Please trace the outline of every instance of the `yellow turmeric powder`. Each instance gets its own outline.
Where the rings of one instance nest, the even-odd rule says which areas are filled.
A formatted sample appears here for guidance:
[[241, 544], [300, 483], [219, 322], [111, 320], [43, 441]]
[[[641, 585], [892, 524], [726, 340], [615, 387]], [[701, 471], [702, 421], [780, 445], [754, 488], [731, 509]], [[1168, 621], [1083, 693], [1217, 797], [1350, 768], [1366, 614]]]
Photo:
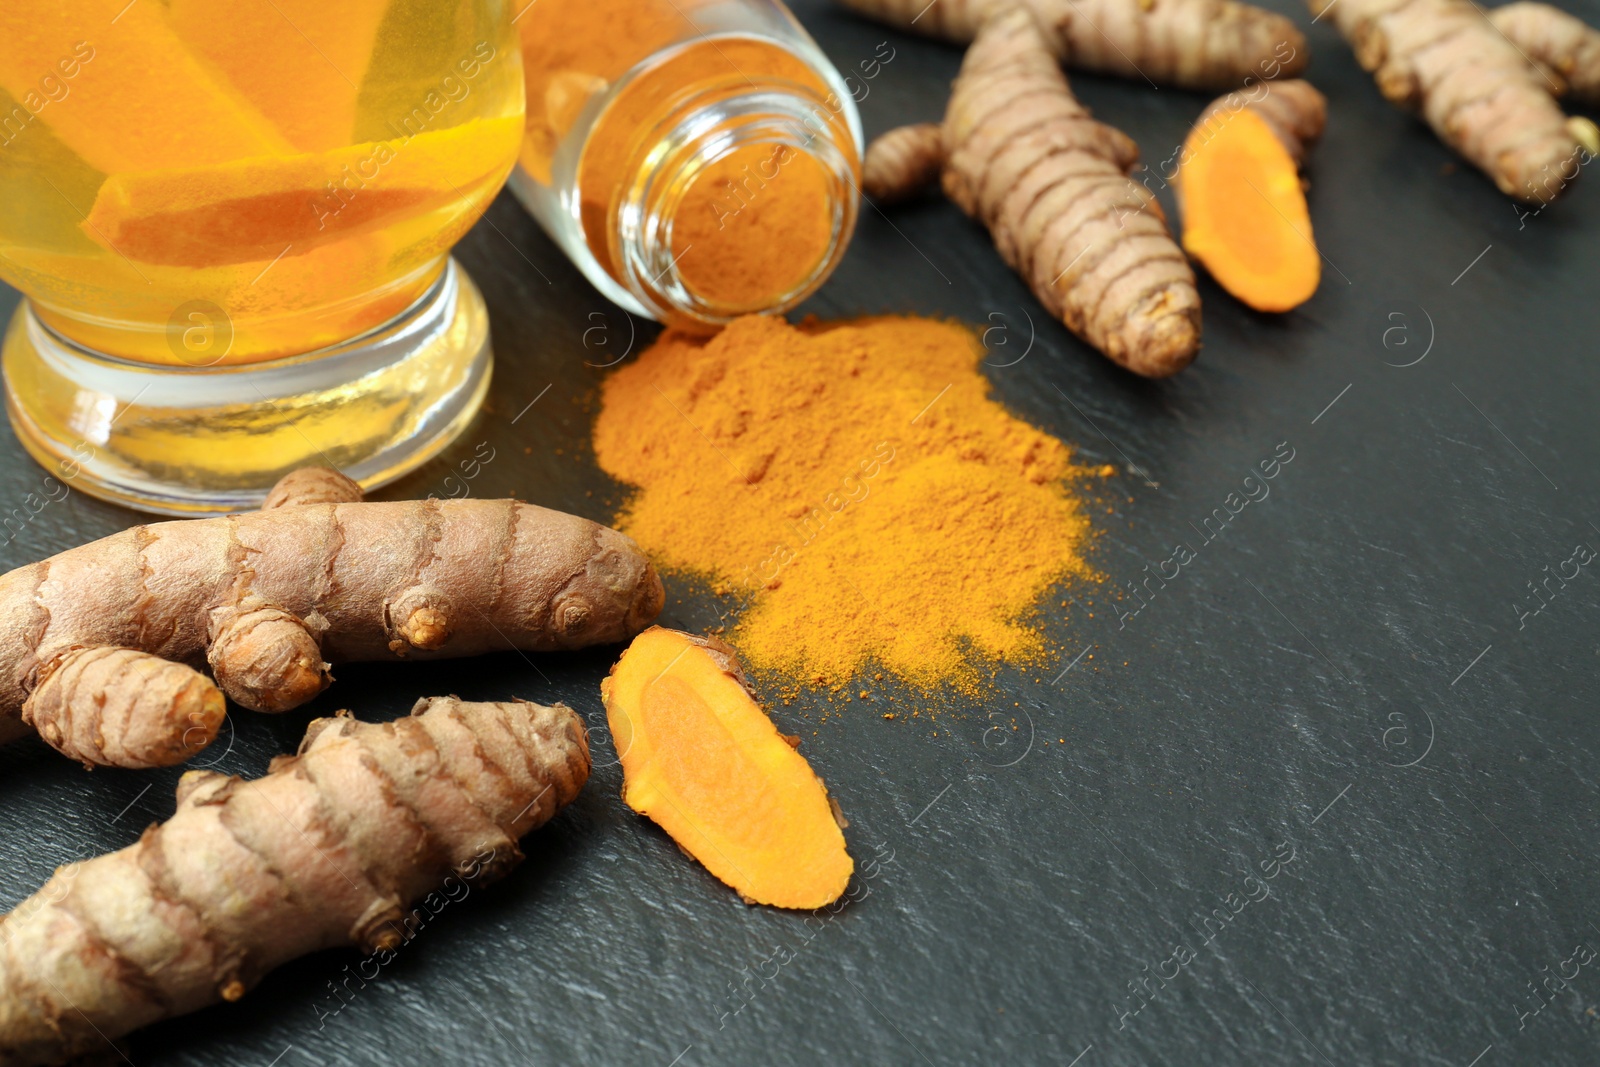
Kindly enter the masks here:
[[951, 683], [973, 693], [998, 663], [1034, 662], [1047, 650], [1034, 612], [1037, 599], [1061, 580], [1091, 576], [1083, 555], [1090, 524], [1075, 491], [1094, 471], [1072, 464], [1069, 446], [1019, 420], [990, 398], [977, 337], [960, 324], [901, 316], [794, 327], [777, 318], [747, 317], [708, 341], [670, 332], [606, 381], [595, 431], [596, 454], [605, 471], [638, 488], [618, 521], [661, 565], [705, 577], [720, 591], [748, 599], [731, 638], [753, 666], [838, 685], [874, 661], [926, 692]]
[[829, 253], [834, 231], [830, 210], [829, 176], [814, 158], [783, 146], [754, 144], [741, 147], [707, 168], [689, 188], [675, 216], [673, 249], [682, 282], [706, 299], [740, 309], [767, 307], [807, 281]]
[[555, 158], [587, 105], [617, 87], [583, 140], [577, 163], [578, 207], [586, 241], [604, 270], [617, 280], [625, 273], [612, 219], [638, 183], [641, 158], [655, 159], [648, 171], [658, 182], [644, 202], [669, 222], [672, 263], [683, 286], [722, 317], [770, 308], [813, 283], [834, 250], [842, 190], [837, 179], [810, 152], [762, 137], [725, 146], [679, 186], [660, 176], [669, 172], [662, 141], [689, 101], [724, 103], [757, 86], [785, 85], [801, 89], [819, 102], [807, 119], [808, 134], [825, 134], [830, 126], [839, 144], [849, 146], [848, 122], [821, 73], [806, 60], [773, 41], [753, 36], [703, 37], [697, 22], [709, 0], [544, 0], [519, 19], [527, 93], [526, 132], [519, 162], [537, 181], [551, 183]]

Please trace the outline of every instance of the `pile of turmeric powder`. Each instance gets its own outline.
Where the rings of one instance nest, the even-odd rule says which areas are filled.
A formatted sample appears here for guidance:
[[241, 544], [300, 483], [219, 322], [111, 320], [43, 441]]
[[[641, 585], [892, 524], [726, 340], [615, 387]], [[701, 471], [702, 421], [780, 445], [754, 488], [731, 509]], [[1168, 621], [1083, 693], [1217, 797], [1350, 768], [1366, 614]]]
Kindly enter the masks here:
[[594, 442], [601, 467], [637, 489], [617, 521], [662, 566], [708, 578], [718, 593], [738, 595], [744, 603], [731, 638], [757, 669], [778, 670], [815, 684], [840, 685], [872, 665], [889, 670], [925, 693], [950, 685], [973, 694], [998, 662], [1029, 663], [1047, 652], [1035, 604], [1058, 581], [1092, 576], [1083, 554], [1090, 527], [1080, 493], [1087, 480], [1110, 471], [1076, 466], [1066, 444], [1014, 417], [990, 397], [978, 337], [959, 324], [903, 316], [793, 327], [777, 317], [740, 318], [710, 340], [670, 332], [605, 382]]

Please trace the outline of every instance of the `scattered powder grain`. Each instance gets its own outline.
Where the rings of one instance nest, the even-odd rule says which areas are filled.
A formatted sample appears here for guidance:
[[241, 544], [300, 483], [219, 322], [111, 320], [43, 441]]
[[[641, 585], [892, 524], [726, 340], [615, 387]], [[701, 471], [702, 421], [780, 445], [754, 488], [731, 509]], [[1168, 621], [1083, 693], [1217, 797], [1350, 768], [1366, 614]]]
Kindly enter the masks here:
[[1091, 577], [1083, 555], [1090, 524], [1075, 489], [1110, 469], [1075, 467], [1068, 446], [1012, 416], [991, 398], [979, 365], [984, 352], [971, 330], [953, 323], [901, 316], [793, 327], [777, 317], [739, 319], [709, 340], [669, 332], [605, 382], [594, 444], [602, 468], [638, 489], [617, 521], [662, 567], [706, 576], [719, 593], [739, 594], [746, 604], [729, 638], [755, 666], [838, 687], [873, 662], [927, 692], [952, 684], [975, 694], [998, 662], [1036, 663], [1045, 650], [1034, 605], [1062, 579]]

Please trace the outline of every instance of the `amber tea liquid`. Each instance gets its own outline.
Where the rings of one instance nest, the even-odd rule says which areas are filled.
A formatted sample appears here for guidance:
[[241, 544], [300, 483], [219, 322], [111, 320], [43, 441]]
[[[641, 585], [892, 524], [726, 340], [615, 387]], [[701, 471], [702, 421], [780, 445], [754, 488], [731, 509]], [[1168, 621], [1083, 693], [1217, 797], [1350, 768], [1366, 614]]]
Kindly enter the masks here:
[[[83, 444], [113, 468], [91, 477], [171, 483], [177, 493], [244, 492], [275, 470], [305, 459], [363, 468], [370, 483], [419, 458], [415, 451], [373, 459], [409, 435], [435, 432], [420, 412], [454, 390], [487, 385], [487, 335], [481, 323], [446, 326], [483, 352], [473, 383], [441, 364], [450, 338], [412, 339], [435, 347], [426, 367], [350, 363], [369, 377], [363, 385], [304, 372], [247, 385], [222, 370], [306, 358], [383, 330], [432, 299], [441, 322], [482, 306], [468, 280], [446, 276], [449, 250], [489, 203], [516, 159], [523, 131], [521, 62], [508, 9], [487, 0], [6, 0], [0, 11], [0, 277], [29, 295], [32, 319], [19, 315], [6, 344], [10, 409], [34, 455], [47, 462]], [[203, 371], [211, 376], [169, 379], [139, 395], [121, 364]], [[124, 413], [114, 420], [71, 410], [84, 403]]]

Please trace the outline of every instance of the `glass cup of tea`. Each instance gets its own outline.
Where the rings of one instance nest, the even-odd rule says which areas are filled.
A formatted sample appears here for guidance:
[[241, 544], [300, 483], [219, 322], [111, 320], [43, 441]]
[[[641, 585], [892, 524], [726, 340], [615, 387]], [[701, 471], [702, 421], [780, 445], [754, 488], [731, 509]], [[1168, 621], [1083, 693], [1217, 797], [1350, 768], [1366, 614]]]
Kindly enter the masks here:
[[311, 462], [336, 467], [369, 488], [395, 478], [430, 458], [466, 426], [486, 394], [492, 359], [482, 296], [448, 253], [491, 201], [515, 162], [523, 130], [522, 67], [510, 10], [499, 0], [5, 0], [0, 12], [0, 277], [27, 295], [4, 337], [6, 404], [19, 440], [43, 466], [92, 494], [148, 510], [177, 514], [254, 508], [281, 473]]

